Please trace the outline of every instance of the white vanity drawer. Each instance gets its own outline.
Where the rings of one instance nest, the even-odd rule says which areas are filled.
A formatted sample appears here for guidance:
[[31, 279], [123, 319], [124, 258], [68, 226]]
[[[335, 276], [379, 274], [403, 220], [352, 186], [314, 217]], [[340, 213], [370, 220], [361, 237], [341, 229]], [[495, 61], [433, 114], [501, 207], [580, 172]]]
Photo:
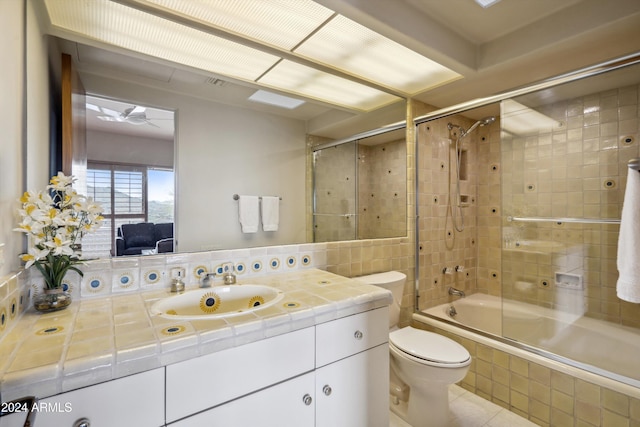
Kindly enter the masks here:
[[315, 341], [314, 327], [312, 327], [203, 356], [167, 366], [166, 377], [166, 417], [168, 423], [195, 413], [218, 405], [244, 395], [314, 369]]
[[51, 426], [73, 426], [79, 419], [86, 418], [91, 427], [136, 426], [158, 427], [164, 425], [164, 369], [160, 368], [153, 370], [133, 375], [64, 393], [41, 400], [38, 404], [45, 408], [37, 413], [33, 424], [38, 427]]
[[320, 367], [351, 355], [368, 349], [388, 341], [388, 330], [389, 324], [388, 307], [382, 307], [377, 309], [325, 323], [316, 326], [316, 367]]

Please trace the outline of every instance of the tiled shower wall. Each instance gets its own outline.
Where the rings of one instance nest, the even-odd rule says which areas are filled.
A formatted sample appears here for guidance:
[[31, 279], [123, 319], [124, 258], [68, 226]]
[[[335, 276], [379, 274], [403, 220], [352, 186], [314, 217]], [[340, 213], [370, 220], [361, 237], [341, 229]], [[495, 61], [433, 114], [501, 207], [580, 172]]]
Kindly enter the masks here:
[[315, 179], [316, 209], [314, 229], [315, 241], [334, 241], [405, 236], [407, 232], [407, 158], [404, 139], [371, 146], [349, 143], [321, 150], [315, 153]]
[[[470, 119], [458, 115], [418, 125], [418, 184], [420, 217], [418, 225], [420, 234], [419, 248], [420, 282], [420, 310], [451, 300], [447, 292], [449, 285], [471, 294], [479, 289], [486, 293], [490, 288], [499, 293], [500, 239], [499, 219], [500, 187], [498, 162], [499, 156], [499, 122], [479, 128], [463, 138], [461, 146], [464, 153], [461, 166], [463, 172], [459, 191], [466, 197], [465, 205], [462, 209], [464, 217], [464, 230], [460, 232], [455, 230], [452, 213], [449, 203], [450, 191], [456, 185], [455, 142], [459, 132], [456, 128], [449, 130], [447, 126], [449, 122], [467, 129], [475, 122]], [[461, 221], [456, 209], [456, 221], [460, 227]], [[461, 271], [455, 271], [457, 266], [462, 267]], [[491, 261], [490, 257], [494, 257], [497, 261]]]
[[381, 238], [406, 235], [407, 231], [407, 154], [405, 139], [372, 146], [359, 144], [358, 161], [359, 165], [358, 192], [359, 201], [358, 206], [358, 238], [364, 239]]
[[[632, 158], [640, 157], [638, 100], [640, 91], [637, 85], [584, 96], [538, 107], [537, 111], [557, 121], [558, 125], [533, 135], [502, 137], [503, 216], [530, 217], [620, 219], [628, 170], [627, 163]], [[503, 296], [640, 328], [640, 306], [617, 299], [615, 287], [618, 276], [616, 264], [619, 225], [579, 224], [564, 222], [522, 222], [505, 220], [503, 238]], [[578, 289], [569, 289], [559, 286], [556, 280], [556, 273], [569, 273], [564, 279], [580, 282]]]

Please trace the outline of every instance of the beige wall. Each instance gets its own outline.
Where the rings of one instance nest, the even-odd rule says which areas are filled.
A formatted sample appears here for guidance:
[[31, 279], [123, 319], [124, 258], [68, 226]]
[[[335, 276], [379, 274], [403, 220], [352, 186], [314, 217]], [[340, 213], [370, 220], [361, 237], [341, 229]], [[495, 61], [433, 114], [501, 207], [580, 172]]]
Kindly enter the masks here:
[[[3, 30], [3, 36], [0, 40], [0, 54], [3, 58], [2, 79], [0, 79], [0, 91], [2, 95], [0, 113], [0, 127], [2, 131], [0, 163], [1, 178], [0, 183], [0, 244], [4, 244], [0, 258], [0, 276], [17, 270], [20, 266], [18, 255], [23, 252], [23, 242], [22, 235], [14, 231], [17, 219], [15, 212], [18, 206], [17, 201], [25, 189], [40, 189], [47, 184], [49, 176], [48, 154], [49, 128], [49, 113], [48, 67], [46, 42], [39, 28], [31, 2], [3, 1], [0, 5], [0, 25]], [[25, 35], [28, 48], [26, 53], [27, 71], [23, 68]], [[26, 6], [26, 15], [22, 8]]]
[[[306, 135], [304, 122], [194, 98], [96, 76], [85, 76], [85, 84], [100, 95], [152, 105], [177, 111], [176, 140], [177, 205], [176, 229], [180, 252], [263, 246], [305, 242], [306, 237], [305, 220], [305, 171]], [[260, 195], [277, 195], [282, 197], [280, 208], [280, 229], [276, 232], [260, 232], [253, 234], [242, 234], [237, 217], [238, 203], [231, 197], [235, 194]]]

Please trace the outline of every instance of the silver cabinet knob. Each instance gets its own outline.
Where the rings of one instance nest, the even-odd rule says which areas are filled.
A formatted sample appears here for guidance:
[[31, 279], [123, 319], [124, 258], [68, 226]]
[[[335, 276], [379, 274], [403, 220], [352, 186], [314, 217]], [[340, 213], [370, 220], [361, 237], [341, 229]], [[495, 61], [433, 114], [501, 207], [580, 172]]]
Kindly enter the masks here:
[[354, 334], [355, 339], [359, 340], [363, 338], [363, 333], [361, 331], [357, 330]]
[[90, 423], [89, 419], [85, 418], [80, 418], [82, 419], [78, 419], [73, 425], [73, 427], [90, 427]]
[[332, 391], [332, 389], [329, 385], [325, 385], [322, 390], [325, 395], [327, 396], [331, 395]]
[[303, 400], [304, 404], [308, 406], [311, 405], [312, 401], [313, 401], [311, 396], [309, 394], [305, 394], [303, 397]]

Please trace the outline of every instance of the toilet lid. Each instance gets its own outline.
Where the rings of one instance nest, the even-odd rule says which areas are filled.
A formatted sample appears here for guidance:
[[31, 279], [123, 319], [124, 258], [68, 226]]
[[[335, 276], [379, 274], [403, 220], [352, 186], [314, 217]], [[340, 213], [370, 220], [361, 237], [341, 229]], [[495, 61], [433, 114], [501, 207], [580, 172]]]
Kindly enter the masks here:
[[410, 327], [406, 327], [390, 333], [389, 338], [392, 344], [397, 348], [415, 357], [429, 361], [442, 364], [458, 364], [466, 361], [470, 358], [470, 354], [463, 346], [448, 338], [438, 334]]

